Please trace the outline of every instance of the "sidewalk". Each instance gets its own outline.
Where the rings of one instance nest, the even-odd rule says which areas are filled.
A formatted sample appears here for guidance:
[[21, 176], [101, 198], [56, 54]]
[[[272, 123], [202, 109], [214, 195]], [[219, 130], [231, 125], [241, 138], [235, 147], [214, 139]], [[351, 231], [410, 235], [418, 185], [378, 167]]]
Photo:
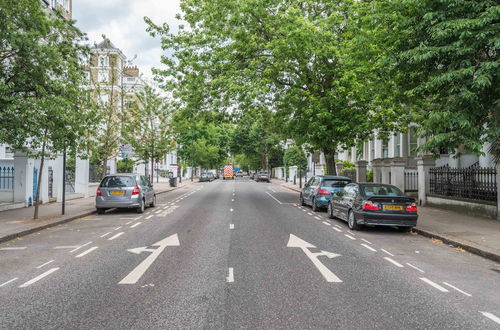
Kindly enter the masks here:
[[[470, 252], [498, 262], [500, 262], [500, 221], [481, 216], [479, 215], [475, 217], [460, 213], [433, 207], [425, 207], [423, 206], [418, 208], [419, 217], [417, 226], [414, 231], [424, 236], [438, 239], [447, 244], [462, 248]], [[272, 181], [294, 191], [300, 192], [298, 184], [294, 185], [292, 181], [287, 183], [282, 180], [273, 179]]]
[[[34, 207], [28, 207], [3, 211], [0, 212], [0, 243], [33, 233], [38, 231], [64, 223], [96, 213], [95, 204], [95, 197], [73, 199], [65, 202], [65, 215], [61, 215], [61, 203], [51, 203], [40, 205], [39, 210], [39, 219], [33, 220]], [[180, 185], [178, 182], [178, 187], [170, 187], [168, 182], [153, 183], [157, 194], [161, 194], [170, 191], [175, 190], [190, 184], [190, 180], [183, 181]]]

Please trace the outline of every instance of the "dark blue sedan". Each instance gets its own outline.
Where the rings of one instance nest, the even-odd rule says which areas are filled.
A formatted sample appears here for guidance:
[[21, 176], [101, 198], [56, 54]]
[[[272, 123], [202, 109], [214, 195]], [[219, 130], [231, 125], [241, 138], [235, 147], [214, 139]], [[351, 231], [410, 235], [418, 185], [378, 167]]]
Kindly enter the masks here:
[[311, 205], [314, 212], [326, 208], [331, 197], [334, 193], [343, 189], [347, 184], [351, 183], [351, 179], [347, 177], [337, 176], [314, 176], [306, 183], [300, 194], [300, 205]]

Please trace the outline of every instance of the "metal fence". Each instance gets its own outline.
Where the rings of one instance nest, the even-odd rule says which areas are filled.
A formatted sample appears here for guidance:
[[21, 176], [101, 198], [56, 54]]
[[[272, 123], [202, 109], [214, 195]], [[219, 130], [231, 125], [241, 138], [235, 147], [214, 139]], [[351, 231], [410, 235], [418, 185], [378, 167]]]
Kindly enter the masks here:
[[[102, 166], [100, 165], [90, 165], [89, 168], [89, 182], [100, 182], [103, 177], [102, 172]], [[107, 166], [107, 175], [110, 174], [110, 166]]]
[[65, 188], [65, 192], [67, 193], [71, 193], [75, 192], [75, 169], [73, 168], [66, 168], [66, 173]]
[[405, 192], [417, 192], [418, 190], [418, 171], [415, 169], [405, 169], [404, 172], [404, 188]]
[[493, 202], [497, 201], [496, 168], [479, 168], [477, 167], [463, 168], [437, 167], [430, 169], [430, 194], [470, 199]]
[[339, 173], [339, 175], [343, 176], [348, 177], [353, 181], [351, 182], [356, 182], [356, 169], [342, 169]]
[[48, 192], [49, 198], [52, 198], [54, 194], [54, 172], [52, 167], [50, 165], [48, 168]]
[[0, 167], [0, 189], [3, 190], [13, 190], [14, 186], [14, 167]]

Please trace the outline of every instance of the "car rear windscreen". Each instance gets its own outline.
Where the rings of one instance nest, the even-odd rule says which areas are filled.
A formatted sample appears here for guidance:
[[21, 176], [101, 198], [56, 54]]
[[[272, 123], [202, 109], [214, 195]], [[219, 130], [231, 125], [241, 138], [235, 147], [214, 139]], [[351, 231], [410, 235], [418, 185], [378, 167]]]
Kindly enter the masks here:
[[104, 178], [100, 186], [103, 187], [111, 187], [109, 188], [118, 187], [132, 187], [136, 185], [135, 181], [132, 177], [126, 176], [109, 176], [105, 178]]
[[368, 186], [361, 186], [361, 190], [363, 191], [365, 196], [369, 197], [374, 196], [405, 196], [403, 192], [401, 192], [398, 188], [390, 186], [382, 185], [370, 185]]
[[328, 180], [324, 180], [321, 186], [326, 187], [337, 188], [341, 188], [345, 186], [350, 183], [351, 183], [351, 181], [345, 180], [330, 180], [326, 179]]

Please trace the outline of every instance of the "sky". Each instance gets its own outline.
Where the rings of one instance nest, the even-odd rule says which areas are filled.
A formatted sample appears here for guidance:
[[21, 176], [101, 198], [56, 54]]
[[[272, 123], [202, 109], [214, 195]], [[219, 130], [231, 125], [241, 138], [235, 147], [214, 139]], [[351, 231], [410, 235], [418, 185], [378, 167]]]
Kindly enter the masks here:
[[145, 15], [150, 18], [157, 24], [168, 23], [174, 31], [179, 22], [175, 18], [176, 13], [180, 13], [179, 0], [73, 0], [73, 18], [77, 21], [76, 25], [81, 31], [86, 33], [91, 44], [101, 41], [103, 33], [110, 39], [112, 43], [124, 53], [128, 60], [132, 60], [136, 54], [137, 58], [133, 60], [132, 65], [137, 65], [145, 77], [152, 78], [151, 67], [161, 67], [160, 58], [163, 52], [158, 38], [152, 38], [146, 31], [146, 24], [143, 19]]

